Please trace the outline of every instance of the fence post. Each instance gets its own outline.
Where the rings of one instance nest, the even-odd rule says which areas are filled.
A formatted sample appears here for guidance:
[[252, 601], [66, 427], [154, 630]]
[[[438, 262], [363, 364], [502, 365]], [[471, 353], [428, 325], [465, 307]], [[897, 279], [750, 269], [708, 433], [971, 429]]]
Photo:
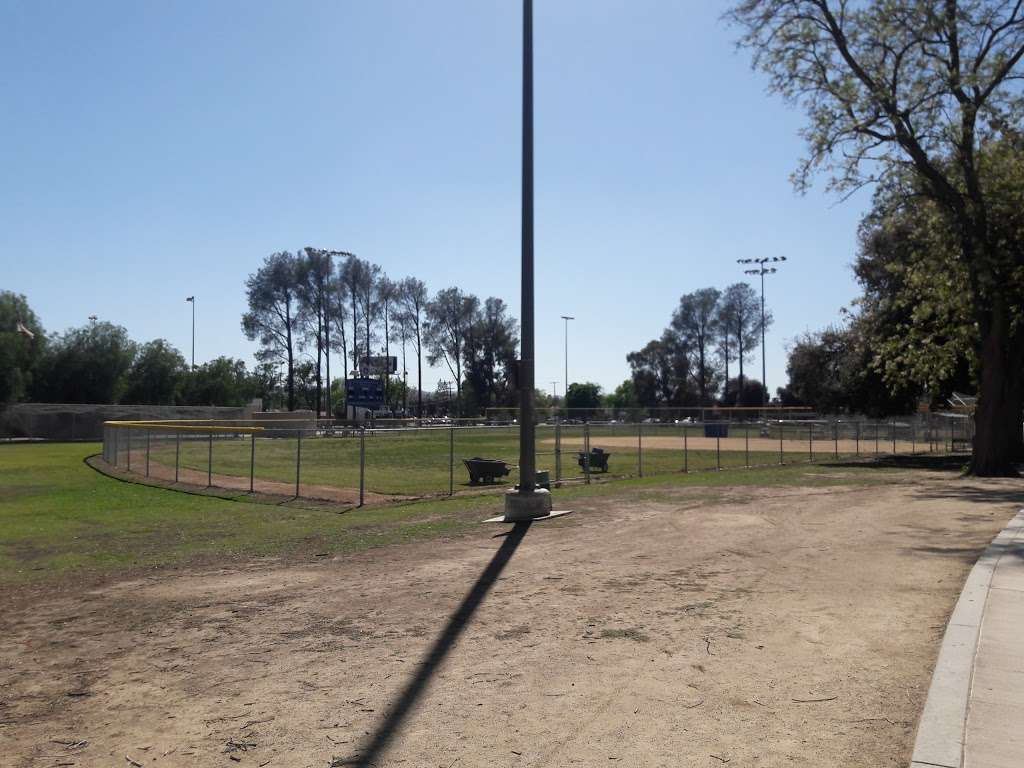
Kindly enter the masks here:
[[365, 476], [365, 424], [361, 427], [360, 434], [360, 454], [359, 477], [359, 505], [361, 508], [364, 504]]
[[561, 421], [560, 417], [555, 417], [555, 463], [556, 487], [560, 489], [561, 473], [561, 464], [562, 460], [561, 453]]
[[911, 428], [912, 450], [911, 456], [912, 455], [916, 454], [916, 425], [912, 422], [910, 426]]
[[119, 457], [118, 436], [120, 431], [119, 427], [112, 427], [113, 440], [114, 462], [114, 466], [119, 466]]
[[302, 428], [297, 430], [297, 449], [296, 468], [295, 491], [295, 498], [299, 498], [300, 494], [300, 483], [301, 461]]
[[875, 449], [875, 455], [876, 457], [880, 454], [879, 447], [879, 425], [876, 420], [874, 427]]
[[145, 467], [145, 477], [149, 478], [150, 472], [150, 458], [151, 436], [151, 430], [147, 428], [146, 433], [146, 444]]
[[211, 430], [208, 437], [208, 487], [212, 486], [212, 461], [213, 439], [213, 434]]
[[813, 420], [809, 425], [809, 461], [813, 464]]
[[688, 473], [688, 427], [684, 424], [683, 428], [684, 446], [684, 473]]
[[721, 472], [721, 464], [720, 457], [721, 453], [720, 448], [720, 441], [721, 437], [720, 430], [720, 424], [716, 430], [716, 470]]
[[750, 468], [749, 453], [749, 422], [745, 422], [745, 464], [746, 468]]
[[783, 450], [783, 443], [784, 421], [780, 419], [779, 422], [779, 464], [782, 465], [784, 464]]
[[838, 420], [834, 420], [833, 424], [834, 440], [834, 457], [837, 461], [839, 456], [838, 447]]
[[638, 435], [638, 475], [641, 479], [643, 476], [643, 460], [642, 437], [642, 424], [638, 423], [637, 427]]
[[[454, 425], [450, 427], [449, 442], [449, 496], [454, 496], [454, 438], [455, 430]], [[520, 478], [520, 483], [522, 483], [522, 478]]]
[[590, 470], [590, 424], [588, 422], [584, 424], [584, 461], [585, 483], [589, 485], [591, 483]]
[[131, 461], [132, 439], [132, 431], [130, 427], [126, 429], [127, 447], [127, 463], [126, 467], [129, 472], [131, 471]]
[[894, 418], [891, 422], [891, 431], [892, 447], [892, 451], [895, 456], [896, 452], [896, 430], [895, 421]]
[[175, 483], [177, 484], [179, 481], [180, 453], [180, 444], [181, 434], [179, 430], [176, 434], [175, 470]]
[[255, 432], [251, 432], [250, 466], [250, 483], [249, 490], [250, 494], [254, 493], [254, 472], [255, 450]]
[[855, 456], [859, 457], [860, 428], [860, 422], [856, 420], [855, 425]]

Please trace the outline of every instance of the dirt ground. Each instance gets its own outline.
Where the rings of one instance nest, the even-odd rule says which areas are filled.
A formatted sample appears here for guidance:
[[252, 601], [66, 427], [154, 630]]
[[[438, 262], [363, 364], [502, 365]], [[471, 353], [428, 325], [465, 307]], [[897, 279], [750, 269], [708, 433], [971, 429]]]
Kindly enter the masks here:
[[0, 766], [330, 766], [370, 763], [381, 766], [857, 766], [905, 765], [945, 623], [972, 561], [1019, 507], [1020, 482], [968, 482], [940, 473], [916, 473], [893, 485], [803, 488], [636, 489], [579, 503], [574, 515], [499, 537], [508, 527], [483, 526], [465, 538], [404, 545], [297, 565], [266, 559], [230, 569], [159, 573], [144, 579], [0, 600]]
[[[779, 452], [780, 443], [778, 439], [750, 436], [748, 446], [744, 436], [726, 438], [688, 437], [686, 447], [690, 450], [714, 451], [718, 446], [723, 451], [742, 452], [748, 449], [752, 452]], [[859, 441], [846, 439], [837, 440], [815, 439], [813, 444], [815, 455], [829, 455], [836, 451], [841, 454], [874, 455], [876, 442], [872, 439]], [[645, 450], [653, 449], [682, 451], [684, 446], [682, 435], [670, 436], [642, 436], [642, 445]], [[598, 435], [591, 438], [591, 447], [636, 449], [638, 444], [637, 436], [610, 436]], [[928, 452], [928, 444], [897, 440], [895, 444], [895, 453], [904, 454]], [[809, 442], [805, 436], [803, 440], [782, 440], [783, 452], [807, 455], [809, 451]], [[576, 451], [584, 449], [582, 439], [562, 438], [563, 451]], [[893, 440], [880, 439], [877, 450], [882, 454], [893, 454]], [[556, 442], [554, 438], [539, 441], [545, 445], [554, 446]]]

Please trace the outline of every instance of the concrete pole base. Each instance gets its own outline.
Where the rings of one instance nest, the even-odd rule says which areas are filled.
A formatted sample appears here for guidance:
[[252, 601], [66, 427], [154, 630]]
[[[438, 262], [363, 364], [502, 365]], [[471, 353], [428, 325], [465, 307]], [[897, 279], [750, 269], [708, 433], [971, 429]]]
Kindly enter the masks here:
[[567, 515], [571, 511], [552, 511], [552, 504], [550, 491], [538, 488], [532, 494], [524, 496], [513, 490], [507, 491], [505, 495], [505, 515], [490, 518], [484, 521], [488, 523], [512, 523], [528, 521], [539, 521]]

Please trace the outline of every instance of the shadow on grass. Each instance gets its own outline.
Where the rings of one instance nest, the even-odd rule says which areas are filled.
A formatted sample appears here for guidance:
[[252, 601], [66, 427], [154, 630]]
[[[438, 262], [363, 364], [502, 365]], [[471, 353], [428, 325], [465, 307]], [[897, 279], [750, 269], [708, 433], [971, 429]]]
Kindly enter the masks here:
[[517, 523], [507, 534], [498, 534], [505, 539], [490, 562], [451, 617], [421, 662], [414, 675], [395, 702], [386, 713], [375, 731], [369, 738], [365, 747], [359, 750], [354, 756], [331, 764], [338, 766], [373, 766], [401, 728], [437, 670], [449, 653], [481, 604], [514, 554], [530, 527], [530, 522]]
[[963, 472], [969, 461], [969, 455], [934, 455], [926, 454], [900, 455], [884, 455], [869, 461], [861, 459], [848, 461], [838, 460], [818, 463], [818, 466], [837, 468], [923, 470], [941, 472]]

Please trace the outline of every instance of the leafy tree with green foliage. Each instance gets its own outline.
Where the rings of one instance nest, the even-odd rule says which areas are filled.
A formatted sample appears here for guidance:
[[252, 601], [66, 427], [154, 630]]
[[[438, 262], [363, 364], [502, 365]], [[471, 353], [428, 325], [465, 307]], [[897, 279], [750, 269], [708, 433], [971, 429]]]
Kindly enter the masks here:
[[261, 396], [259, 382], [250, 377], [243, 360], [222, 356], [199, 366], [186, 377], [181, 398], [182, 404], [229, 407], [239, 407], [248, 404], [253, 398]]
[[188, 366], [182, 354], [165, 340], [157, 339], [140, 346], [125, 379], [125, 389], [119, 401], [123, 404], [174, 405], [177, 401], [185, 378], [188, 374]]
[[410, 337], [414, 343], [415, 352], [417, 360], [417, 416], [422, 419], [423, 413], [423, 392], [422, 369], [424, 338], [424, 317], [428, 300], [428, 294], [426, 286], [420, 279], [409, 277], [402, 280], [399, 287], [399, 294], [403, 312], [410, 332]]
[[660, 339], [651, 340], [641, 349], [627, 355], [632, 377], [632, 395], [638, 404], [647, 407], [695, 404], [698, 398], [689, 382], [691, 361], [686, 347], [678, 335], [667, 329]]
[[261, 348], [256, 356], [262, 363], [286, 363], [288, 410], [295, 410], [295, 383], [294, 374], [296, 353], [300, 339], [299, 330], [299, 271], [296, 257], [288, 252], [278, 252], [267, 257], [259, 270], [246, 280], [246, 296], [249, 309], [242, 317], [242, 328], [248, 340], [259, 340]]
[[570, 383], [565, 395], [565, 401], [570, 417], [578, 417], [586, 419], [592, 418], [593, 414], [602, 406], [601, 386], [592, 382]]
[[478, 303], [467, 327], [463, 349], [466, 384], [473, 395], [473, 402], [468, 403], [469, 407], [481, 411], [493, 405], [515, 400], [508, 383], [509, 374], [515, 360], [518, 343], [518, 323], [511, 315], [505, 302], [499, 298], [489, 296], [482, 305]]
[[[725, 349], [727, 350], [725, 376], [728, 381], [728, 350], [734, 350], [739, 369], [737, 392], [745, 392], [743, 371], [745, 363], [760, 344], [762, 331], [762, 323], [760, 297], [748, 283], [736, 283], [727, 287], [721, 295], [718, 307], [718, 328], [725, 342]], [[773, 324], [771, 312], [766, 312], [764, 319], [765, 331]], [[727, 380], [725, 388], [727, 394], [730, 386]]]
[[1024, 54], [1024, 3], [1001, 0], [796, 0], [740, 0], [727, 16], [744, 30], [739, 43], [754, 52], [754, 64], [769, 75], [771, 90], [805, 109], [809, 121], [803, 132], [809, 151], [793, 178], [798, 189], [806, 189], [815, 173], [828, 174], [830, 189], [848, 194], [861, 187], [909, 171], [918, 181], [916, 188], [942, 210], [948, 218], [969, 285], [969, 311], [977, 332], [979, 399], [975, 415], [976, 434], [971, 470], [979, 476], [1015, 476], [1024, 407], [1024, 333], [1019, 332], [1021, 307], [1016, 287], [1023, 264], [1019, 250], [1005, 246], [995, 225], [999, 193], [984, 182], [986, 148], [1011, 137], [1024, 116], [1024, 103], [1019, 86], [1019, 65]]
[[719, 386], [721, 374], [715, 363], [713, 349], [720, 332], [719, 301], [722, 293], [717, 289], [709, 287], [682, 296], [673, 315], [670, 328], [677, 335], [680, 344], [690, 353], [690, 374], [696, 387], [701, 405], [709, 405]]
[[424, 330], [424, 336], [428, 352], [427, 359], [429, 364], [433, 366], [443, 361], [454, 378], [457, 392], [457, 400], [461, 405], [463, 377], [462, 370], [466, 340], [479, 310], [479, 300], [476, 296], [465, 294], [455, 286], [438, 292], [434, 298], [428, 302], [425, 308], [426, 323]]
[[136, 347], [123, 327], [106, 322], [92, 322], [87, 325], [50, 338], [46, 351], [39, 361], [32, 384], [31, 396], [39, 402], [108, 404], [119, 402], [125, 387], [127, 374], [135, 358]]
[[0, 406], [23, 400], [32, 387], [34, 371], [38, 362], [44, 353], [47, 340], [42, 326], [26, 300], [25, 296], [8, 291], [0, 291]]
[[747, 377], [741, 381], [738, 377], [731, 380], [726, 387], [720, 403], [725, 407], [745, 407], [749, 408], [760, 407], [766, 402], [764, 385], [758, 380]]

